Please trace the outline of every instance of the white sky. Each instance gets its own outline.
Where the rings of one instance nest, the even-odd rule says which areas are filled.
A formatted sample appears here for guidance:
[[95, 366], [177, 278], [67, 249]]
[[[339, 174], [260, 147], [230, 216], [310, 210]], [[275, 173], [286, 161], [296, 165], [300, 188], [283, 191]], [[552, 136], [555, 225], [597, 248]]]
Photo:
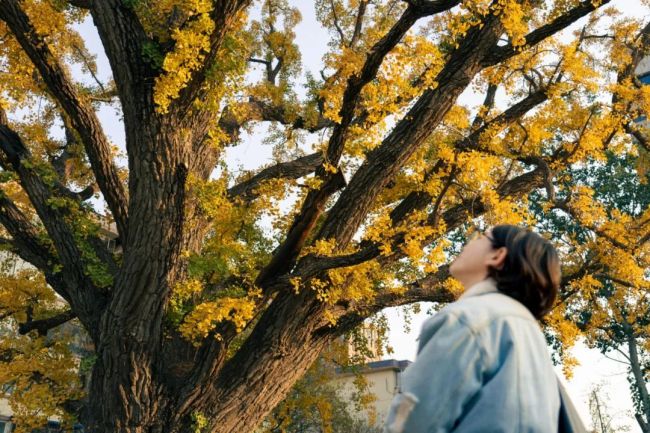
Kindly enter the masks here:
[[[567, 387], [585, 421], [590, 423], [587, 407], [588, 392], [594, 384], [604, 383], [611, 398], [608, 403], [613, 413], [617, 414], [632, 427], [632, 433], [641, 431], [631, 416], [632, 403], [631, 403], [624, 365], [607, 359], [597, 352], [579, 344], [573, 352], [582, 364], [575, 369], [573, 380], [569, 381]], [[297, 41], [301, 48], [304, 71], [311, 71], [316, 77], [320, 73], [322, 56], [326, 52], [329, 36], [316, 20], [313, 7], [304, 7], [308, 2], [297, 0], [290, 0], [294, 4], [299, 6], [304, 20], [296, 27]], [[272, 161], [270, 146], [261, 146], [265, 127], [255, 127], [253, 133], [244, 137], [240, 145], [227, 149], [228, 166], [246, 169], [254, 169]], [[414, 359], [417, 335], [422, 323], [427, 317], [424, 306], [422, 313], [412, 317], [411, 332], [405, 332], [403, 317], [396, 308], [387, 312], [392, 329], [389, 338], [390, 344], [395, 351], [392, 357], [399, 359]], [[110, 70], [94, 27], [90, 20], [80, 27], [91, 51], [98, 54], [99, 77], [106, 82], [110, 76]], [[119, 119], [120, 113], [114, 109], [104, 106], [99, 114], [107, 134], [112, 141], [124, 148], [124, 129]], [[639, 17], [648, 17], [648, 11], [639, 0], [614, 0], [610, 4], [617, 6], [627, 15]], [[461, 97], [461, 101], [474, 103], [478, 97], [466, 91]]]

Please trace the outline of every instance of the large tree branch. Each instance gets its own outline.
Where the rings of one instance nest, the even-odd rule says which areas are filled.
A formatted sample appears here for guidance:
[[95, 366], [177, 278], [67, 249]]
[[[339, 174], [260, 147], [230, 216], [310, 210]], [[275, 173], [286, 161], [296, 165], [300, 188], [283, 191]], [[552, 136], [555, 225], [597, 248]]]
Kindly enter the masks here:
[[323, 160], [323, 155], [320, 152], [304, 156], [292, 161], [277, 164], [264, 169], [251, 178], [236, 185], [228, 189], [228, 196], [232, 199], [240, 199], [246, 201], [252, 200], [259, 194], [254, 190], [262, 183], [267, 180], [284, 178], [295, 179], [305, 176], [314, 172], [318, 166], [322, 164]]
[[33, 330], [37, 331], [39, 335], [43, 336], [47, 335], [48, 331], [65, 323], [77, 317], [76, 314], [71, 310], [67, 310], [67, 311], [45, 319], [32, 320], [30, 319], [23, 323], [19, 323], [18, 329], [19, 333], [24, 335]]
[[365, 14], [368, 3], [368, 0], [360, 0], [356, 18], [355, 23], [353, 34], [349, 42], [348, 47], [354, 47], [359, 39], [361, 35]]
[[346, 305], [338, 305], [333, 307], [330, 312], [337, 318], [335, 326], [327, 325], [316, 330], [316, 334], [327, 334], [337, 336], [345, 334], [360, 325], [366, 319], [386, 308], [395, 307], [421, 302], [446, 303], [454, 301], [458, 295], [449, 291], [442, 283], [450, 277], [448, 265], [444, 265], [434, 272], [406, 285], [403, 291], [377, 294], [375, 298], [369, 301]]
[[465, 38], [450, 56], [446, 64], [436, 78], [438, 85], [435, 89], [426, 90], [413, 107], [384, 140], [380, 146], [371, 151], [329, 213], [318, 235], [319, 239], [335, 239], [340, 249], [345, 247], [359, 227], [376, 197], [385, 186], [403, 166], [418, 147], [422, 145], [453, 105], [457, 97], [481, 69], [480, 61], [496, 43], [503, 27], [497, 17], [490, 15], [482, 27], [475, 26], [468, 31]]
[[[316, 176], [323, 181], [320, 187], [309, 192], [284, 241], [278, 248], [271, 260], [258, 276], [256, 284], [261, 285], [270, 277], [284, 272], [292, 267], [308, 236], [322, 212], [328, 198], [345, 185], [345, 180], [341, 171], [337, 168], [360, 97], [362, 89], [375, 77], [385, 57], [398, 43], [418, 19], [426, 15], [418, 6], [410, 5], [391, 28], [370, 50], [360, 71], [348, 79], [339, 114], [341, 120], [334, 128], [328, 144], [324, 162], [331, 167], [335, 167], [335, 171], [331, 172], [324, 164], [316, 169]], [[441, 2], [441, 6], [453, 7], [458, 1]]]
[[8, 0], [0, 2], [0, 19], [6, 22], [23, 49], [35, 65], [51, 93], [57, 100], [68, 116], [74, 128], [79, 134], [84, 146], [99, 186], [113, 215], [121, 235], [125, 236], [127, 228], [127, 196], [126, 191], [119, 177], [117, 169], [113, 161], [111, 146], [91, 105], [79, 96], [70, 78], [50, 49], [44, 37], [38, 34], [22, 8], [19, 0]]
[[[465, 138], [459, 140], [454, 144], [454, 148], [460, 151], [478, 150], [489, 151], [481, 145], [480, 138], [485, 131], [496, 126], [503, 128], [525, 115], [529, 111], [547, 100], [547, 95], [544, 89], [540, 89], [526, 97], [486, 123], [481, 119], [474, 122], [476, 124], [484, 123]], [[309, 278], [327, 269], [350, 266], [362, 263], [377, 257], [380, 253], [381, 243], [365, 241], [361, 243], [359, 251], [345, 256], [323, 257], [306, 256], [296, 267], [292, 275], [298, 275], [302, 278]], [[435, 203], [428, 225], [435, 227], [438, 223], [438, 210], [454, 175], [453, 166], [444, 187], [438, 197], [434, 197], [425, 191], [414, 191], [408, 194], [390, 213], [391, 225], [396, 228], [411, 213], [422, 210], [431, 203]], [[548, 164], [539, 158], [522, 156], [518, 158], [529, 164], [540, 166], [545, 172], [546, 178], [545, 187], [549, 184]], [[446, 164], [439, 160], [424, 176], [425, 182], [447, 169]], [[404, 242], [405, 232], [399, 232], [390, 242], [394, 250]], [[486, 94], [485, 105], [490, 106], [496, 89], [492, 88]]]
[[635, 138], [637, 142], [645, 151], [650, 152], [650, 142], [647, 136], [641, 132], [638, 128], [633, 127], [630, 123], [626, 123], [624, 126], [625, 131], [631, 135]]
[[[525, 45], [530, 46], [535, 45], [552, 35], [566, 28], [581, 18], [610, 2], [612, 0], [604, 0], [597, 2], [590, 0], [585, 0], [575, 7], [551, 21], [551, 22], [540, 27], [528, 34], [525, 38]], [[504, 61], [518, 53], [517, 48], [509, 44], [503, 46], [497, 47], [493, 50], [484, 58], [483, 63], [485, 67], [495, 65]]]
[[[378, 293], [376, 297], [369, 302], [363, 303], [343, 303], [335, 307], [332, 313], [338, 317], [336, 327], [325, 326], [317, 331], [320, 333], [333, 333], [333, 335], [339, 335], [359, 325], [362, 321], [385, 308], [411, 304], [417, 302], [449, 302], [454, 300], [456, 295], [450, 292], [442, 283], [450, 277], [448, 265], [443, 265], [435, 272], [407, 285], [403, 293]], [[499, 191], [499, 197], [520, 196], [528, 193], [545, 185], [546, 169], [538, 167], [534, 170], [518, 176], [505, 183]], [[486, 211], [485, 205], [480, 198], [472, 198], [446, 211], [443, 218], [449, 230], [459, 227], [466, 218], [468, 212], [474, 216], [479, 216]], [[392, 263], [404, 256], [402, 252], [382, 258], [382, 265]], [[566, 286], [571, 276], [565, 276], [561, 285]], [[434, 240], [430, 238], [424, 242], [429, 243]], [[400, 247], [397, 243], [394, 248]], [[339, 264], [343, 264], [342, 260]]]
[[450, 0], [405, 0], [408, 4], [417, 9], [424, 15], [431, 15], [443, 12], [452, 8], [461, 3], [460, 1]]
[[[51, 204], [51, 200], [55, 198], [50, 189], [37, 172], [31, 159], [31, 155], [19, 136], [6, 123], [5, 115], [0, 115], [0, 148], [4, 154], [7, 161], [18, 175], [23, 188], [27, 193], [40, 219], [43, 223], [56, 249], [60, 262], [63, 267], [62, 277], [65, 287], [66, 300], [77, 314], [93, 337], [97, 337], [98, 324], [100, 316], [99, 310], [103, 308], [106, 294], [104, 290], [98, 288], [87, 274], [81, 252], [70, 227], [65, 220], [65, 209], [59, 209]], [[26, 233], [24, 224], [12, 229], [10, 224], [7, 228], [15, 239], [20, 233], [16, 228], [22, 228]], [[18, 217], [9, 204], [5, 202], [5, 214]], [[106, 258], [110, 255], [107, 252], [99, 250], [99, 258]], [[100, 246], [95, 240], [90, 239], [91, 245], [96, 248]], [[30, 164], [24, 164], [23, 161], [30, 161]]]
[[[339, 247], [345, 247], [363, 220], [375, 197], [383, 187], [401, 167], [412, 153], [435, 127], [451, 105], [459, 90], [463, 89], [468, 83], [467, 79], [487, 65], [484, 59], [497, 49], [495, 33], [501, 34], [500, 28], [496, 33], [492, 28], [491, 46], [486, 43], [486, 31], [491, 27], [487, 24], [480, 29], [472, 28], [435, 79], [439, 86], [435, 89], [426, 91], [404, 119], [402, 119], [380, 146], [371, 152], [362, 166], [355, 174], [349, 185], [343, 192], [329, 214], [318, 237], [324, 239], [336, 239]], [[594, 6], [586, 5], [584, 10], [573, 11], [534, 32], [528, 43], [537, 43], [554, 32], [558, 31], [577, 19], [580, 14], [585, 15]], [[477, 53], [483, 54], [483, 58], [476, 58]], [[466, 75], [455, 79], [454, 75]]]
[[337, 15], [336, 8], [336, 6], [333, 0], [330, 0], [329, 2], [332, 14], [332, 21], [334, 25], [334, 27], [339, 36], [341, 45], [345, 45], [346, 44], [346, 40], [345, 35], [339, 23], [339, 19]]
[[[357, 265], [379, 257], [381, 253], [381, 244], [376, 242], [364, 242], [358, 252], [344, 256], [324, 257], [307, 256], [300, 262], [295, 271], [272, 282], [274, 286], [281, 286], [287, 284], [290, 278], [299, 277], [304, 281], [330, 269]], [[458, 227], [467, 219], [468, 214], [474, 217], [481, 216], [486, 210], [485, 204], [480, 197], [472, 197], [448, 209], [440, 216], [435, 211], [431, 212], [423, 224], [428, 227], [436, 227], [440, 220], [444, 221], [448, 231]], [[547, 170], [541, 166], [533, 170], [520, 175], [504, 183], [497, 191], [500, 198], [519, 196], [526, 194], [537, 188], [544, 187], [547, 182]], [[405, 253], [400, 249], [405, 240], [405, 233], [398, 233], [389, 242], [391, 249], [394, 253], [380, 258], [381, 265], [388, 265], [404, 257]], [[424, 246], [437, 240], [435, 236], [430, 236], [423, 241]]]
[[[318, 119], [314, 122], [309, 121], [302, 116], [297, 116], [293, 113], [289, 113], [285, 107], [281, 105], [276, 105], [260, 100], [251, 97], [246, 104], [246, 110], [248, 113], [245, 119], [240, 119], [229, 106], [225, 107], [218, 121], [218, 127], [228, 136], [227, 143], [234, 144], [239, 139], [240, 131], [244, 124], [251, 121], [261, 121], [276, 122], [294, 129], [301, 129], [310, 132], [316, 132], [328, 127], [334, 126], [334, 122], [319, 115]], [[195, 152], [199, 152], [205, 155], [210, 155], [206, 158], [197, 158], [197, 166], [203, 167], [194, 171], [209, 175], [216, 162], [218, 152], [205, 145], [206, 140], [210, 138], [208, 134], [195, 142], [194, 146]]]
[[145, 121], [153, 108], [153, 96], [154, 78], [157, 72], [152, 64], [148, 63], [145, 54], [147, 45], [153, 43], [149, 39], [132, 6], [133, 2], [125, 2], [121, 0], [89, 0], [91, 14], [110, 64], [122, 105], [126, 129], [139, 127], [138, 122]]
[[32, 265], [43, 273], [48, 284], [67, 301], [71, 302], [71, 296], [66, 282], [61, 273], [55, 271], [59, 261], [40, 237], [37, 229], [4, 193], [0, 193], [0, 223], [11, 235], [13, 239], [9, 240], [3, 240], [3, 244], [9, 246], [10, 251], [26, 262]]
[[38, 269], [45, 271], [51, 270], [52, 267], [56, 262], [54, 255], [49, 251], [48, 246], [39, 240], [39, 235], [36, 228], [18, 208], [13, 201], [8, 198], [4, 192], [0, 192], [0, 223], [9, 233], [13, 237], [9, 243], [11, 251], [33, 265]]
[[[332, 312], [337, 318], [337, 325], [333, 327], [329, 326], [321, 328], [319, 332], [340, 335], [356, 327], [369, 317], [386, 308], [395, 307], [421, 302], [447, 303], [455, 300], [457, 295], [446, 288], [443, 283], [451, 276], [449, 272], [449, 263], [441, 266], [434, 272], [430, 273], [419, 279], [406, 285], [404, 291], [396, 292], [378, 293], [376, 297], [369, 301], [354, 304], [340, 305], [334, 306]], [[560, 291], [563, 295], [559, 297], [556, 306], [565, 302], [572, 296], [577, 292], [562, 290], [569, 286], [571, 282], [583, 277], [589, 273], [596, 271], [601, 268], [589, 265], [585, 265], [578, 270], [569, 274], [563, 273], [560, 285]]]

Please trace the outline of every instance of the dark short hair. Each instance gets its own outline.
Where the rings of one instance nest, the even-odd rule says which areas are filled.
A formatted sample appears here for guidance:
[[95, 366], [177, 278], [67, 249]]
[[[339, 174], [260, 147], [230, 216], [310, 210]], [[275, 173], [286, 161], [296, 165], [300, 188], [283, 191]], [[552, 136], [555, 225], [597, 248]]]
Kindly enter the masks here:
[[489, 268], [489, 276], [496, 280], [497, 288], [503, 293], [517, 300], [527, 307], [536, 318], [540, 319], [550, 311], [557, 297], [561, 278], [561, 270], [557, 252], [551, 242], [528, 229], [512, 225], [497, 225], [491, 229], [491, 241], [494, 248], [506, 247], [507, 253], [502, 269]]

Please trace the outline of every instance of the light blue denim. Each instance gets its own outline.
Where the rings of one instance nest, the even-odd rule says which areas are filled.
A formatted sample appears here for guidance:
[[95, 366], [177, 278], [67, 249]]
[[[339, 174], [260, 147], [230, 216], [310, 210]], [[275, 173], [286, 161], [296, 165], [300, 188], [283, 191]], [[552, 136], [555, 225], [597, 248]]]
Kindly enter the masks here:
[[403, 373], [401, 391], [393, 400], [386, 422], [385, 431], [391, 433], [557, 433], [560, 404], [558, 387], [546, 341], [536, 320], [524, 305], [498, 291], [493, 279], [487, 279], [473, 286], [457, 301], [445, 307], [424, 323], [419, 339], [417, 358]]

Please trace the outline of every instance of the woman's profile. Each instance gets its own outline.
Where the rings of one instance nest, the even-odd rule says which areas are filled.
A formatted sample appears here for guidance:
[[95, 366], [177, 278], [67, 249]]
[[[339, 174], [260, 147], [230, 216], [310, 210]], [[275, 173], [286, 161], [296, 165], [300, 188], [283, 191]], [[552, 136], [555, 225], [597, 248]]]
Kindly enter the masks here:
[[446, 306], [425, 322], [420, 333], [416, 360], [404, 373], [400, 392], [393, 401], [385, 426], [388, 433], [439, 433], [444, 432], [471, 433], [556, 433], [560, 422], [561, 396], [545, 339], [538, 322], [553, 306], [559, 289], [561, 274], [557, 252], [551, 243], [530, 230], [510, 225], [498, 225], [482, 233], [477, 230], [450, 267], [450, 274], [462, 284], [465, 290], [457, 301]]

